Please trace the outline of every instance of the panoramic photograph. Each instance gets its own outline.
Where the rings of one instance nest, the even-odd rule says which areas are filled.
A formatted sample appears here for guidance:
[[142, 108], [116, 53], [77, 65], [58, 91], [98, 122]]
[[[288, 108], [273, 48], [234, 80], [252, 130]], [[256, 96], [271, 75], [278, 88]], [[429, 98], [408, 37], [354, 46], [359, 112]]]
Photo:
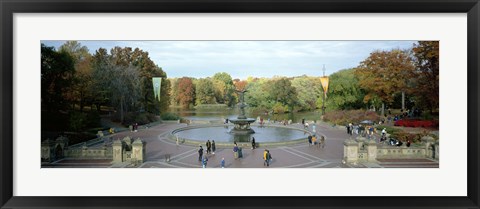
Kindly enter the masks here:
[[394, 41], [157, 41], [72, 40], [43, 40], [41, 44], [41, 168], [193, 168], [206, 169], [253, 168], [261, 169], [380, 168], [439, 168], [439, 41], [423, 40]]

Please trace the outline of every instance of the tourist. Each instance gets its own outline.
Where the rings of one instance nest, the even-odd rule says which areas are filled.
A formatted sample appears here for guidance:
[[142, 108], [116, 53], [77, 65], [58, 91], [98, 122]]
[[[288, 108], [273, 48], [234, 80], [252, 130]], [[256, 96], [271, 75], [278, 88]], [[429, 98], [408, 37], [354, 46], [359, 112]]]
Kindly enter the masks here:
[[410, 139], [408, 139], [406, 145], [408, 147], [410, 147], [411, 143]]
[[314, 123], [312, 126], [312, 132], [315, 133], [316, 133], [316, 125]]
[[206, 168], [208, 159], [206, 153], [203, 157], [202, 162], [202, 167], [205, 168]]
[[312, 135], [309, 135], [308, 137], [308, 141], [309, 147], [312, 143]]
[[221, 168], [224, 168], [225, 166], [225, 160], [222, 156], [221, 164]]
[[265, 149], [263, 155], [264, 162], [264, 166], [268, 165], [269, 164], [268, 160], [267, 155], [268, 154], [267, 149]]
[[309, 125], [307, 121], [304, 126], [304, 129], [307, 129], [308, 131]]
[[256, 144], [255, 139], [256, 138], [252, 137], [252, 142], [251, 140], [252, 148], [253, 149], [257, 148], [256, 147], [256, 146], [255, 142]]
[[312, 145], [316, 145], [316, 143], [317, 139], [315, 135], [313, 135], [312, 140]]
[[353, 124], [351, 123], [349, 123], [349, 131], [350, 129], [349, 134], [352, 135], [353, 135]]
[[306, 124], [305, 123], [305, 119], [303, 117], [302, 121], [302, 125]]
[[201, 145], [198, 151], [199, 155], [198, 161], [202, 161], [203, 151], [203, 149]]
[[272, 162], [270, 162], [272, 159], [271, 152], [270, 154], [269, 150], [267, 150], [266, 159], [267, 157], [267, 167], [269, 167], [269, 164]]
[[176, 138], [176, 145], [178, 146], [179, 145], [179, 141], [178, 134], [175, 134]]
[[207, 141], [206, 144], [207, 149], [206, 153], [209, 154], [211, 153], [211, 143], [208, 139]]
[[325, 137], [322, 135], [320, 139], [320, 143], [319, 143], [322, 149], [323, 148], [325, 147]]
[[236, 159], [238, 159], [238, 145], [236, 143], [235, 141], [233, 149], [234, 157]]
[[211, 143], [212, 149], [212, 154], [215, 154], [216, 148], [215, 142], [216, 141], [212, 140], [212, 145]]

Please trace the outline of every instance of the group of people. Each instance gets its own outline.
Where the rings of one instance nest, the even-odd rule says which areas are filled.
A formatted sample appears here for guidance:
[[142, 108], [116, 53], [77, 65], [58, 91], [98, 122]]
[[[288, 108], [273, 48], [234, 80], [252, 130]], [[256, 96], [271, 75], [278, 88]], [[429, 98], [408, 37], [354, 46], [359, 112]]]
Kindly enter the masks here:
[[313, 146], [317, 145], [319, 147], [324, 148], [325, 146], [325, 137], [323, 135], [321, 136], [319, 142], [315, 134], [314, 135], [310, 135], [306, 138], [308, 138], [308, 142], [309, 146]]
[[130, 127], [129, 127], [131, 132], [137, 132], [138, 130], [138, 123], [133, 123], [135, 124], [130, 125]]
[[[207, 140], [206, 144], [206, 151], [204, 150], [202, 145], [199, 146], [198, 155], [198, 161], [202, 164], [202, 168], [206, 168], [209, 159], [208, 158], [209, 154], [215, 154], [216, 147], [215, 145], [215, 141], [210, 142], [210, 140]], [[234, 159], [244, 158], [243, 157], [242, 148], [238, 146], [238, 145], [235, 141], [234, 144], [233, 149]], [[272, 157], [269, 150], [265, 149], [263, 154], [264, 166], [269, 166], [271, 162], [272, 158]], [[225, 158], [222, 157], [222, 159], [220, 162], [221, 169], [225, 167]], [[256, 138], [252, 137], [252, 149], [256, 149], [256, 144], [255, 139]]]
[[350, 135], [356, 134], [357, 135], [362, 135], [362, 136], [370, 138], [373, 134], [374, 133], [376, 133], [376, 128], [372, 125], [363, 126], [362, 124], [358, 124], [358, 125], [351, 123], [350, 123], [346, 125], [347, 134]]
[[[207, 140], [206, 145], [207, 150], [206, 150], [204, 155], [204, 150], [202, 146], [200, 144], [200, 147], [198, 151], [199, 156], [198, 158], [198, 162], [199, 160], [202, 164], [202, 167], [205, 168], [206, 168], [208, 160], [208, 154], [215, 154], [216, 147], [215, 142], [213, 139], [211, 143], [210, 140]], [[222, 161], [223, 161], [225, 160], [222, 157]], [[224, 162], [223, 163], [224, 166]]]

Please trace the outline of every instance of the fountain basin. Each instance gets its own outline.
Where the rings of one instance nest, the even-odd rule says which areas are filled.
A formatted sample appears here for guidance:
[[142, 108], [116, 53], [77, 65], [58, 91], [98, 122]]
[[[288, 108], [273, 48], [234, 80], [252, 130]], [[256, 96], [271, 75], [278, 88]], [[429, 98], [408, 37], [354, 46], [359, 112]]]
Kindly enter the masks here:
[[171, 133], [173, 137], [178, 136], [180, 140], [183, 140], [202, 144], [208, 140], [214, 140], [218, 144], [223, 143], [231, 145], [234, 142], [250, 142], [253, 136], [257, 143], [265, 144], [280, 143], [300, 141], [304, 141], [311, 132], [298, 128], [281, 126], [253, 126], [256, 132], [247, 134], [234, 134], [230, 132], [235, 127], [232, 125], [211, 125], [209, 126], [192, 126], [176, 129]]

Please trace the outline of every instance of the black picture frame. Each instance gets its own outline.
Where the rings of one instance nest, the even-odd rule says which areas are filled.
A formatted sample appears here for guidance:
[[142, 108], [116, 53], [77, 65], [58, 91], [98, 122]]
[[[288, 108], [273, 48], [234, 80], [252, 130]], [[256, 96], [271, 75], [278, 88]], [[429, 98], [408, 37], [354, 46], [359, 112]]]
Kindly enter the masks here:
[[[479, 208], [479, 151], [478, 134], [480, 130], [478, 126], [479, 74], [479, 20], [480, 6], [478, 0], [412, 0], [408, 1], [390, 0], [339, 0], [335, 1], [327, 0], [168, 0], [145, 0], [141, 1], [129, 0], [36, 0], [0, 0], [1, 20], [0, 44], [1, 48], [0, 62], [1, 66], [0, 105], [1, 126], [0, 161], [0, 202], [1, 208], [215, 208], [351, 208]], [[166, 13], [281, 13], [427, 13], [467, 13], [468, 23], [468, 146], [468, 159], [467, 166], [468, 180], [467, 197], [363, 197], [359, 196], [351, 197], [214, 197], [31, 197], [13, 196], [13, 111], [13, 39], [13, 14], [18, 13], [158, 13]], [[252, 189], [261, 189], [261, 184]]]

